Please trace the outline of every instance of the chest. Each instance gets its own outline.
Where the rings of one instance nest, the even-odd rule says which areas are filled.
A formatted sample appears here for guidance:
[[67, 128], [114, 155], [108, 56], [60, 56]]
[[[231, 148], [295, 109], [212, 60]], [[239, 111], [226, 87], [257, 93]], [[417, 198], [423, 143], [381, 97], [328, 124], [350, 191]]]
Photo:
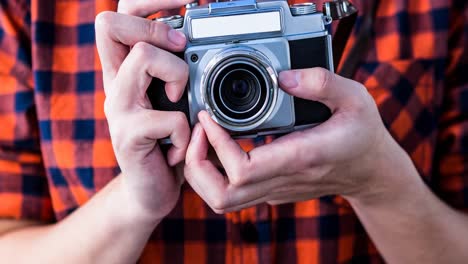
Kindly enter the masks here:
[[[54, 206], [63, 216], [70, 208], [83, 203], [118, 173], [119, 169], [114, 157], [105, 117], [103, 111], [104, 95], [101, 68], [95, 45], [94, 18], [100, 11], [116, 9], [116, 1], [37, 1], [32, 1], [32, 48], [33, 68], [36, 91], [35, 99], [41, 136], [44, 161], [52, 188]], [[364, 84], [377, 102], [382, 118], [390, 132], [410, 155], [423, 176], [430, 178], [437, 126], [436, 119], [442, 99], [443, 72], [447, 47], [448, 10], [442, 1], [381, 1], [372, 29], [369, 48], [364, 54], [353, 79]], [[348, 51], [355, 41], [363, 22], [363, 15], [370, 11], [368, 0], [353, 1], [361, 13], [348, 46]]]

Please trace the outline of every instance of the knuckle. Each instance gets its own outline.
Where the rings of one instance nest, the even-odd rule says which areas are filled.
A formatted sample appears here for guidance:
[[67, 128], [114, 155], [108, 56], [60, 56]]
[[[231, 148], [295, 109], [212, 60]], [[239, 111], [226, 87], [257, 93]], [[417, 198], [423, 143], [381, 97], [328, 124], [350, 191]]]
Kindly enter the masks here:
[[122, 118], [127, 121], [117, 121], [112, 123], [109, 127], [112, 142], [117, 153], [122, 153], [126, 155], [131, 151], [135, 151], [135, 146], [138, 146], [141, 141], [142, 137], [141, 133], [137, 131], [127, 128], [132, 127], [136, 127], [131, 125], [136, 122], [129, 122], [127, 118]]
[[126, 153], [128, 153], [128, 151], [133, 149], [133, 146], [136, 146], [140, 140], [141, 136], [136, 132], [132, 131], [127, 131], [127, 133], [126, 134], [121, 136], [122, 141], [122, 150]]
[[[303, 149], [298, 151], [296, 156], [294, 157], [298, 164], [299, 164], [299, 169], [306, 168], [312, 168], [324, 161], [324, 156], [323, 151], [312, 151], [309, 149]], [[298, 168], [293, 168], [288, 169], [291, 171], [295, 172]]]
[[353, 96], [351, 96], [350, 100], [353, 106], [354, 110], [358, 113], [364, 113], [368, 111], [375, 105], [375, 102], [373, 98], [368, 92], [364, 85], [361, 84], [356, 82], [356, 91]]
[[125, 132], [117, 126], [114, 124], [109, 127], [111, 138], [112, 142], [116, 152], [120, 152], [125, 151]]
[[[185, 86], [189, 77], [189, 68], [187, 63], [174, 55], [175, 56], [170, 56], [170, 60], [164, 70], [165, 70], [168, 77], [172, 82], [172, 84], [177, 86], [178, 89]], [[176, 67], [177, 71], [172, 70]]]
[[226, 205], [224, 201], [220, 200], [215, 200], [211, 202], [211, 207], [217, 214], [218, 212], [222, 214], [225, 212], [226, 212]]
[[177, 128], [184, 128], [188, 126], [188, 122], [186, 116], [183, 112], [174, 112], [173, 115], [172, 119]]
[[332, 80], [333, 77], [334, 79], [334, 74], [333, 74], [329, 71], [323, 68], [316, 68], [316, 77], [318, 81], [318, 91], [321, 92], [326, 90], [326, 88], [328, 85]]
[[162, 33], [165, 31], [167, 31], [168, 27], [167, 25], [161, 22], [153, 21], [149, 22], [151, 23], [147, 23], [146, 29], [146, 33], [150, 38], [151, 39], [157, 39], [166, 38], [167, 34]]
[[112, 106], [109, 99], [107, 97], [104, 101], [103, 107], [104, 113], [107, 119], [109, 119], [111, 116], [112, 110]]
[[98, 30], [105, 30], [109, 29], [112, 24], [113, 18], [114, 20], [115, 13], [111, 11], [103, 11], [98, 14], [95, 19], [95, 28]]
[[111, 84], [104, 100], [103, 107], [104, 114], [108, 121], [112, 121], [117, 117], [120, 112], [120, 111], [116, 104], [118, 95], [114, 90], [113, 84]]
[[133, 46], [132, 50], [136, 50], [133, 52], [135, 52], [139, 55], [144, 56], [150, 55], [149, 54], [151, 51], [151, 45], [145, 42], [141, 41], [139, 42], [138, 42]]
[[191, 168], [195, 165], [187, 160], [186, 159], [186, 163], [184, 167], [184, 176], [186, 180], [190, 183], [192, 182], [193, 178], [193, 168]]
[[355, 98], [354, 103], [354, 108], [357, 113], [366, 113], [369, 109], [370, 105], [368, 104], [367, 100], [364, 100], [360, 98]]
[[369, 106], [376, 107], [376, 103], [374, 98], [373, 97], [369, 92], [365, 86], [361, 84], [359, 84], [359, 88], [360, 90], [363, 95], [363, 99], [362, 101], [366, 103]]
[[214, 148], [219, 148], [223, 147], [224, 142], [228, 141], [229, 140], [226, 135], [222, 134], [218, 134], [218, 135], [212, 137], [212, 144]]
[[119, 1], [118, 2], [118, 9], [117, 7], [118, 12], [125, 14], [129, 14], [131, 12], [130, 7], [131, 9], [131, 5], [128, 2], [127, 0], [121, 0]]
[[210, 203], [213, 210], [213, 211], [218, 212], [224, 213], [228, 207], [229, 202], [225, 195], [220, 195], [212, 199]]
[[133, 46], [132, 51], [132, 52], [137, 59], [142, 61], [145, 59], [146, 59], [151, 56], [152, 48], [153, 47], [149, 44], [145, 42], [138, 42]]
[[238, 166], [232, 170], [231, 175], [229, 175], [229, 180], [231, 185], [235, 187], [239, 187], [242, 186], [247, 183], [246, 179], [248, 178], [247, 175], [246, 170], [242, 167]]
[[212, 209], [216, 214], [221, 215], [226, 213], [228, 212], [224, 210], [220, 210], [212, 208]]

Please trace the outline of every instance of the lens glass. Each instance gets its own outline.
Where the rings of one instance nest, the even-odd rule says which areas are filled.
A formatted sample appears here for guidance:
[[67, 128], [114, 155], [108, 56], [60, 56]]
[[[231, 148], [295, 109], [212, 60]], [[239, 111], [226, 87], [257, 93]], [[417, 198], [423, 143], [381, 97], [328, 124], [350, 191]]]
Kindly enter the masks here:
[[230, 72], [226, 74], [220, 85], [220, 92], [222, 103], [231, 111], [239, 113], [243, 113], [251, 109], [258, 101], [261, 92], [260, 88], [260, 84], [257, 78], [252, 73], [247, 71], [244, 69], [235, 69]]
[[246, 80], [238, 79], [240, 80], [235, 79], [237, 80], [232, 81], [232, 89], [233, 95], [239, 98], [244, 98], [250, 93], [247, 93], [251, 90], [249, 88], [249, 84]]
[[214, 101], [216, 104], [218, 109], [226, 116], [235, 120], [245, 120], [256, 116], [264, 107], [265, 102], [267, 99], [267, 88], [268, 86], [263, 73], [260, 70], [249, 63], [246, 63], [241, 60], [228, 65], [220, 70], [214, 80], [213, 93]]

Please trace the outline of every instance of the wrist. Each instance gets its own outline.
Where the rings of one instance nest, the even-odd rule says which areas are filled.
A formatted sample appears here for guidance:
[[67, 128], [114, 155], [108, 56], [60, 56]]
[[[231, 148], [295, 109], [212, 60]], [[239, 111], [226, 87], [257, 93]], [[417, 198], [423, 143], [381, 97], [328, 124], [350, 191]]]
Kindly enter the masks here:
[[108, 206], [110, 213], [114, 219], [124, 225], [153, 230], [162, 220], [162, 217], [159, 217], [153, 213], [141, 206], [137, 199], [129, 190], [125, 183], [123, 175], [121, 173], [114, 181], [115, 186], [112, 189], [112, 193], [109, 197]]
[[371, 164], [365, 170], [366, 178], [366, 182], [360, 190], [360, 191], [344, 197], [348, 200], [353, 207], [358, 206], [383, 206], [391, 204], [406, 202], [409, 197], [414, 197], [415, 193], [424, 190], [425, 186], [409, 156], [387, 132], [374, 150], [366, 156], [362, 164]]

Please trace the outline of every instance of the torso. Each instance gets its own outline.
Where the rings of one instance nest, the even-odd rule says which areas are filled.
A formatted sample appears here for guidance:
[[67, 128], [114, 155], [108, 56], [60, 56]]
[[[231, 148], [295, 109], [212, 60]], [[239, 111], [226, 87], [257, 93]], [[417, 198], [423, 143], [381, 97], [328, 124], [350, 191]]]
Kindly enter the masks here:
[[[50, 186], [55, 216], [59, 221], [85, 202], [120, 172], [114, 156], [103, 109], [104, 96], [99, 61], [94, 44], [94, 18], [99, 11], [116, 9], [116, 1], [32, 0], [33, 39], [39, 36], [53, 36], [42, 43], [33, 43], [33, 68], [36, 82], [35, 101], [41, 132], [41, 146]], [[341, 198], [330, 197], [298, 203], [278, 206], [261, 205], [238, 212], [217, 216], [186, 183], [180, 199], [175, 209], [155, 231], [142, 257], [142, 262], [183, 263], [268, 263], [353, 262], [378, 262], [382, 261], [351, 208]], [[441, 102], [442, 86], [441, 77], [435, 73], [442, 69], [447, 49], [445, 35], [437, 40], [424, 35], [416, 35], [420, 29], [426, 27], [427, 14], [419, 17], [405, 12], [412, 7], [411, 3], [420, 2], [422, 6], [440, 6], [441, 23], [448, 10], [444, 1], [399, 1], [382, 1], [375, 27], [377, 40], [367, 53], [354, 78], [365, 85], [378, 103], [384, 121], [391, 133], [410, 155], [422, 176], [430, 180], [437, 127], [436, 119]], [[367, 12], [368, 0], [353, 1], [362, 12]], [[407, 27], [409, 38], [398, 37], [395, 32]], [[392, 15], [397, 11], [403, 13], [397, 21]], [[81, 27], [67, 26], [71, 21], [80, 23]], [[64, 26], [51, 27], [48, 22], [55, 22]], [[422, 41], [426, 42], [422, 48], [417, 44]], [[254, 144], [263, 144], [261, 139]]]

